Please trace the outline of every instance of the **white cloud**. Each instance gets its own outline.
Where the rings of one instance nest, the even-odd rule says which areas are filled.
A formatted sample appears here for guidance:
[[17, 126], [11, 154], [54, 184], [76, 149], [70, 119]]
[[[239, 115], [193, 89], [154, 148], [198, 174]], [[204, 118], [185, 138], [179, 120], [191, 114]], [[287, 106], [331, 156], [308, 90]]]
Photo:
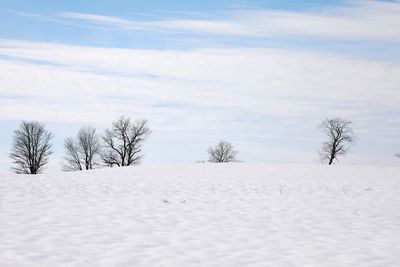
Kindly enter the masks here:
[[226, 15], [224, 19], [214, 19], [210, 18], [198, 19], [169, 19], [150, 21], [138, 21], [107, 16], [81, 13], [61, 13], [60, 17], [71, 20], [77, 20], [99, 25], [139, 30], [163, 30], [188, 31], [192, 33], [224, 34], [231, 35], [260, 37], [283, 36], [301, 36], [353, 40], [391, 41], [396, 42], [400, 41], [400, 2], [366, 1], [349, 1], [347, 7], [333, 8], [325, 10], [299, 12], [293, 11], [259, 10], [238, 10]]
[[[309, 53], [272, 49], [202, 49], [191, 51], [172, 51], [96, 48], [38, 43], [6, 41], [0, 41], [0, 53], [13, 58], [24, 58], [20, 61], [2, 61], [2, 85], [0, 89], [3, 96], [23, 96], [57, 98], [61, 101], [68, 101], [68, 96], [86, 101], [85, 97], [94, 97], [98, 98], [113, 97], [113, 102], [119, 102], [123, 105], [131, 98], [147, 105], [159, 103], [176, 103], [209, 107], [233, 108], [278, 116], [302, 116], [322, 110], [333, 112], [339, 106], [353, 115], [370, 111], [355, 111], [353, 107], [373, 109], [375, 104], [377, 108], [396, 109], [400, 100], [398, 89], [400, 69], [398, 65], [381, 62], [354, 59], [323, 54]], [[28, 62], [46, 62], [50, 64], [33, 64]]]
[[[201, 49], [190, 51], [171, 51], [101, 48], [2, 40], [0, 44], [0, 54], [9, 59], [0, 61], [0, 120], [21, 119], [34, 119], [57, 122], [88, 123], [104, 126], [121, 113], [136, 118], [148, 118], [154, 130], [154, 143], [162, 144], [165, 139], [178, 141], [176, 135], [188, 139], [187, 147], [198, 145], [208, 146], [212, 140], [223, 138], [245, 145], [251, 142], [258, 152], [246, 157], [252, 159], [262, 151], [277, 150], [267, 143], [275, 144], [281, 140], [288, 146], [298, 144], [285, 151], [304, 150], [304, 146], [317, 147], [321, 137], [316, 126], [325, 116], [342, 116], [354, 120], [362, 144], [372, 139], [384, 138], [395, 145], [400, 127], [398, 119], [400, 96], [398, 89], [400, 82], [400, 65], [382, 62], [356, 59], [326, 54], [309, 53], [275, 49]], [[193, 154], [193, 160], [201, 159], [197, 154]], [[392, 149], [391, 145], [386, 145], [385, 150]]]
[[[393, 154], [399, 151], [398, 133], [400, 129], [399, 104], [400, 64], [381, 61], [357, 59], [347, 56], [268, 48], [232, 48], [196, 49], [187, 51], [101, 48], [8, 40], [0, 40], [0, 121], [34, 119], [66, 125], [92, 124], [103, 129], [117, 116], [123, 114], [136, 118], [148, 118], [154, 133], [146, 149], [152, 162], [191, 162], [205, 158], [206, 148], [221, 137], [232, 142], [242, 151], [240, 158], [246, 161], [315, 162], [316, 152], [322, 137], [316, 126], [324, 118], [330, 116], [342, 116], [354, 121], [358, 141], [353, 153], [346, 161], [352, 163], [363, 163], [397, 164]], [[179, 18], [169, 18], [147, 21], [80, 13], [63, 13], [58, 18], [20, 12], [15, 14], [79, 27], [83, 25], [125, 29], [127, 34], [134, 30], [194, 33], [209, 36], [235, 36], [242, 40], [269, 37], [308, 37], [343, 40], [374, 41], [381, 44], [400, 41], [400, 2], [348, 1], [346, 7], [301, 12], [265, 10], [237, 10], [214, 20], [212, 13], [205, 16], [196, 13], [197, 20], [181, 14]], [[63, 132], [57, 131], [57, 137], [62, 144]]]
[[124, 28], [136, 30], [161, 30], [165, 29], [186, 30], [208, 32], [214, 33], [237, 34], [248, 34], [247, 29], [243, 28], [240, 24], [235, 24], [229, 21], [197, 20], [190, 19], [182, 20], [173, 20], [147, 21], [136, 21], [114, 17], [99, 15], [80, 13], [63, 12], [60, 16], [64, 18], [80, 20], [102, 25], [107, 26]]

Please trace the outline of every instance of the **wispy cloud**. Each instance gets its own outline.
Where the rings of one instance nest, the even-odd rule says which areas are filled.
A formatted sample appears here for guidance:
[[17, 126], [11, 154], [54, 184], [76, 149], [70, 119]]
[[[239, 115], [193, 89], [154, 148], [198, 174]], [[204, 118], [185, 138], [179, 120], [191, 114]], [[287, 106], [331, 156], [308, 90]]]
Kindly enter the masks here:
[[66, 19], [84, 21], [91, 24], [135, 30], [164, 30], [185, 31], [193, 33], [202, 33], [260, 37], [283, 36], [303, 36], [325, 38], [353, 40], [372, 40], [400, 42], [400, 2], [364, 1], [349, 1], [348, 6], [332, 9], [303, 12], [267, 10], [238, 10], [225, 14], [224, 18], [213, 19], [208, 17], [203, 19], [171, 19], [147, 21], [126, 19], [100, 15], [80, 13], [63, 13], [59, 16]]
[[[292, 131], [295, 127], [299, 132], [304, 127], [313, 127], [325, 116], [340, 115], [356, 119], [360, 130], [373, 133], [376, 128], [369, 125], [372, 121], [381, 125], [385, 134], [392, 135], [398, 131], [399, 123], [398, 119], [400, 96], [397, 89], [400, 82], [400, 65], [381, 62], [355, 59], [324, 54], [300, 52], [277, 49], [200, 49], [192, 51], [173, 51], [97, 48], [2, 40], [0, 44], [0, 54], [8, 56], [7, 60], [0, 60], [1, 81], [0, 88], [2, 110], [0, 119], [19, 119], [32, 117], [50, 120], [60, 120], [76, 122], [101, 122], [110, 120], [118, 114], [129, 113], [148, 118], [159, 127], [188, 130], [203, 128], [221, 130], [220, 122], [224, 121], [224, 127], [262, 127], [263, 131], [256, 132]], [[276, 121], [288, 121], [300, 127], [282, 126]], [[260, 121], [273, 121], [274, 131], [267, 129], [269, 124]]]
[[[188, 149], [200, 152], [184, 158], [190, 161], [198, 160], [210, 143], [223, 137], [239, 145], [243, 160], [300, 161], [311, 161], [321, 137], [316, 127], [322, 119], [329, 116], [342, 116], [354, 121], [361, 149], [352, 154], [356, 158], [379, 162], [389, 161], [395, 151], [390, 151], [396, 146], [400, 129], [399, 106], [400, 65], [395, 59], [390, 62], [326, 53], [309, 52], [313, 48], [299, 49], [272, 49], [263, 44], [256, 48], [240, 48], [236, 45], [214, 46], [200, 44], [185, 50], [169, 49], [122, 49], [10, 40], [0, 40], [0, 120], [34, 119], [64, 123], [94, 124], [103, 127], [120, 114], [149, 119], [154, 132], [151, 143], [157, 163], [170, 158], [173, 153], [182, 159]], [[264, 44], [264, 38], [294, 40], [290, 38], [323, 39], [325, 45], [332, 40], [342, 41], [352, 40], [382, 44], [387, 47], [389, 41], [396, 45], [400, 40], [400, 2], [352, 1], [345, 7], [324, 10], [303, 12], [264, 10], [237, 10], [216, 16], [212, 14], [191, 16], [183, 14], [145, 20], [80, 13], [63, 13], [58, 16], [27, 14], [20, 13], [15, 15], [71, 25], [79, 33], [84, 25], [94, 38], [102, 38], [97, 29], [119, 29], [117, 39], [131, 35], [132, 31], [149, 31], [162, 38], [170, 33], [175, 45], [183, 40], [173, 35], [177, 33], [192, 34], [206, 38], [224, 36], [235, 40], [258, 39]], [[378, 145], [370, 140], [382, 140]], [[273, 155], [264, 151], [274, 151]]]
[[170, 20], [148, 21], [137, 21], [107, 16], [90, 14], [80, 13], [69, 13], [62, 13], [59, 17], [65, 18], [79, 20], [94, 24], [97, 24], [110, 27], [116, 27], [135, 30], [175, 30], [196, 31], [210, 33], [218, 33], [238, 35], [252, 35], [252, 33], [242, 25], [234, 23], [230, 21], [214, 20], [203, 20], [199, 19], [195, 20], [191, 19], [179, 20]]
[[0, 11], [1, 11], [14, 14], [14, 15], [26, 17], [37, 18], [44, 18], [44, 16], [39, 14], [27, 12], [13, 10], [7, 9], [0, 9]]
[[[345, 96], [349, 100], [358, 100], [362, 101], [379, 97], [384, 97], [382, 104], [399, 100], [392, 97], [396, 92], [398, 66], [393, 64], [359, 60], [325, 54], [311, 53], [274, 49], [200, 49], [192, 51], [170, 51], [81, 47], [75, 46], [2, 40], [0, 44], [0, 53], [12, 57], [19, 57], [19, 61], [24, 58], [27, 63], [39, 63], [37, 64], [18, 64], [11, 59], [9, 63], [3, 63], [18, 66], [25, 66], [50, 68], [55, 71], [59, 70], [79, 73], [81, 75], [95, 75], [106, 77], [136, 79], [164, 83], [165, 81], [190, 83], [194, 86], [207, 87], [211, 86], [218, 87], [224, 84], [230, 84], [229, 89], [218, 89], [223, 91], [247, 93], [247, 84], [251, 84], [253, 92], [262, 93], [272, 92], [278, 94], [282, 92], [281, 88], [285, 87], [288, 95], [298, 99], [305, 97], [338, 100]], [[305, 88], [298, 89], [303, 83]], [[387, 90], [379, 90], [380, 86]], [[336, 90], [327, 90], [334, 87]]]

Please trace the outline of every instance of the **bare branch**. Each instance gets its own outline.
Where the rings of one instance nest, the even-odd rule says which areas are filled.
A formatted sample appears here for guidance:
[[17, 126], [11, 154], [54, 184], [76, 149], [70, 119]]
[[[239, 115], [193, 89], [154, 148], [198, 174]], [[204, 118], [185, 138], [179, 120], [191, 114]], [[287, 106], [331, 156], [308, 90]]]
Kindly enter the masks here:
[[63, 170], [66, 171], [70, 171], [83, 170], [81, 162], [78, 151], [79, 149], [75, 142], [75, 140], [71, 138], [66, 138], [68, 139], [65, 139], [64, 147], [67, 155], [64, 159], [65, 161], [63, 164]]
[[151, 131], [147, 124], [147, 120], [141, 120], [134, 122], [127, 118], [121, 117], [112, 123], [112, 128], [106, 130], [103, 136], [104, 146], [104, 150], [102, 154], [102, 159], [105, 164], [111, 167], [116, 166], [121, 167], [139, 164], [142, 157], [140, 154], [143, 143], [147, 137], [151, 134]]
[[17, 173], [30, 174], [37, 174], [42, 172], [43, 168], [48, 162], [48, 157], [52, 154], [51, 147], [52, 146], [50, 142], [53, 137], [51, 133], [46, 130], [44, 124], [34, 121], [29, 122], [24, 121], [20, 124], [20, 128], [14, 132], [14, 141], [10, 156], [16, 166], [11, 169]]
[[233, 162], [237, 161], [236, 156], [238, 153], [238, 151], [234, 150], [233, 146], [231, 143], [224, 141], [220, 141], [215, 147], [211, 147], [208, 149], [209, 157], [209, 162], [218, 163]]
[[354, 134], [353, 130], [351, 126], [352, 122], [341, 118], [334, 118], [332, 119], [327, 119], [322, 122], [320, 126], [326, 133], [328, 137], [328, 140], [324, 142], [319, 152], [321, 160], [328, 163], [330, 165], [338, 161], [338, 156], [344, 156], [349, 152], [350, 146], [354, 141]]
[[95, 128], [89, 127], [84, 127], [79, 130], [75, 139], [71, 138], [67, 138], [64, 145], [67, 156], [65, 157], [65, 161], [63, 164], [63, 170], [66, 171], [90, 170], [91, 169], [98, 165], [97, 158], [100, 154], [101, 147], [100, 140]]

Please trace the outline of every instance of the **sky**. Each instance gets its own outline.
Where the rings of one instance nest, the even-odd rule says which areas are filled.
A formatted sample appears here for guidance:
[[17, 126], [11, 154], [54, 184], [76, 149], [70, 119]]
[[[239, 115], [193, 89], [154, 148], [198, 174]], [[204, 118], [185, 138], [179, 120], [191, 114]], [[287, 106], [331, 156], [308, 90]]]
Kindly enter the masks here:
[[153, 132], [145, 143], [143, 164], [176, 164], [207, 160], [207, 149], [221, 140], [230, 141], [239, 152], [238, 158], [244, 162], [265, 163], [319, 163], [318, 150], [325, 137], [318, 125], [326, 118], [339, 116], [352, 121], [357, 140], [349, 153], [339, 164], [352, 165], [400, 166], [400, 159], [394, 156], [400, 149], [400, 1], [277, 1], [154, 1], [102, 0], [90, 1], [15, 0], [0, 2], [0, 171], [8, 171], [12, 165], [9, 156], [13, 132], [22, 120], [42, 121], [55, 136], [48, 171], [59, 171], [64, 154], [63, 143], [65, 138], [76, 134], [80, 127], [90, 125], [97, 128], [100, 133], [118, 117], [124, 115], [134, 120], [147, 119]]

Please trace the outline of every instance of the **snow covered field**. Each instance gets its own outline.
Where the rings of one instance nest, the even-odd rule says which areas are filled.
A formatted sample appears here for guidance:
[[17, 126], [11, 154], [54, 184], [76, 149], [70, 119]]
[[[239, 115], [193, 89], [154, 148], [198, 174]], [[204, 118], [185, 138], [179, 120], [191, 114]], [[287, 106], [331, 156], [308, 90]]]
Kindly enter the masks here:
[[146, 266], [150, 267], [235, 266], [400, 266], [400, 168], [327, 166], [239, 164], [201, 164], [170, 166], [148, 166], [108, 169], [79, 173], [65, 173], [30, 176], [7, 174], [0, 175], [0, 267], [17, 266]]

